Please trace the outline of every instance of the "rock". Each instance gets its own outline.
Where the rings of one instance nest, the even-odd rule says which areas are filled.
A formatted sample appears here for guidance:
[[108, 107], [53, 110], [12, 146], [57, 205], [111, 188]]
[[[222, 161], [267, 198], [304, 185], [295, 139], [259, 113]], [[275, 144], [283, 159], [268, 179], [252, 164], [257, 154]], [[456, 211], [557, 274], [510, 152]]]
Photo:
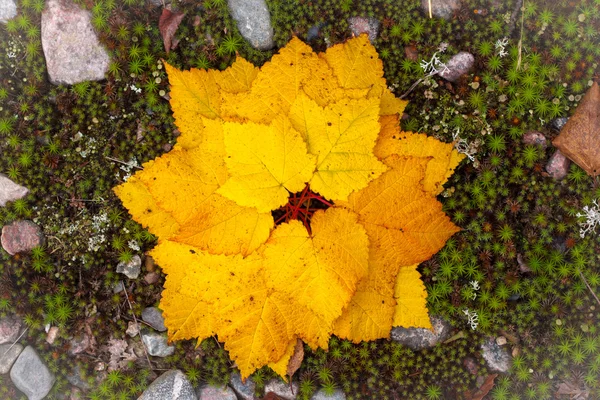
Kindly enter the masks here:
[[510, 356], [506, 350], [498, 345], [493, 337], [487, 338], [485, 342], [481, 345], [482, 355], [486, 362], [490, 370], [505, 373], [510, 369], [510, 363], [511, 359]]
[[141, 259], [139, 255], [134, 255], [132, 259], [128, 263], [120, 262], [117, 266], [116, 271], [125, 275], [130, 279], [137, 279], [141, 271]]
[[147, 322], [151, 327], [160, 332], [163, 332], [167, 330], [164, 324], [164, 319], [161, 311], [156, 307], [146, 307], [142, 312], [142, 317], [143, 321]]
[[84, 333], [71, 339], [69, 343], [70, 345], [68, 352], [71, 355], [75, 355], [80, 354], [84, 352], [89, 348], [91, 343], [90, 338], [86, 333]]
[[69, 396], [69, 400], [83, 400], [85, 397], [82, 391], [82, 390], [77, 387], [72, 387]]
[[314, 25], [310, 28], [309, 28], [307, 32], [306, 39], [308, 41], [312, 41], [318, 38], [320, 33], [321, 28], [327, 25], [323, 22], [319, 22]]
[[132, 337], [136, 336], [139, 332], [139, 326], [136, 322], [132, 321], [129, 321], [127, 331], [126, 329], [126, 334]]
[[22, 351], [24, 347], [20, 344], [17, 343], [13, 344], [8, 343], [0, 345], [0, 374], [5, 374], [9, 372], [13, 364]]
[[[26, 196], [29, 192], [27, 188], [16, 183], [11, 180], [7, 177], [0, 173], [0, 207], [4, 207], [8, 203], [22, 198]], [[0, 19], [1, 21], [2, 8], [2, 4], [5, 0], [0, 0]]]
[[0, 344], [9, 343], [11, 344], [15, 342], [19, 336], [22, 325], [22, 321], [19, 317], [11, 315], [0, 319]]
[[142, 394], [137, 400], [197, 400], [196, 394], [191, 384], [188, 380], [184, 373], [179, 370], [169, 370], [156, 379]]
[[290, 385], [286, 383], [279, 379], [270, 379], [265, 386], [265, 394], [271, 392], [275, 394], [279, 397], [285, 400], [295, 400], [297, 396], [299, 390], [299, 386], [297, 382], [292, 382], [292, 388], [290, 388]]
[[230, 384], [233, 389], [240, 398], [244, 400], [252, 400], [255, 398], [254, 396], [256, 385], [252, 378], [247, 378], [245, 383], [242, 382], [240, 372], [235, 372], [231, 374], [230, 380]]
[[543, 149], [547, 148], [547, 143], [546, 138], [542, 133], [535, 131], [531, 131], [526, 133], [525, 133], [523, 137], [523, 143], [527, 145], [535, 145], [539, 146]]
[[[454, 12], [460, 9], [460, 0], [431, 0], [431, 14], [436, 17], [440, 18], [449, 19], [453, 16]], [[427, 16], [429, 15], [429, 0], [421, 0], [421, 7]]]
[[337, 389], [330, 395], [326, 394], [324, 390], [325, 389], [321, 389], [311, 397], [311, 400], [345, 400], [346, 398], [344, 392], [338, 389]]
[[36, 352], [31, 346], [27, 346], [21, 353], [10, 370], [10, 376], [11, 380], [16, 387], [27, 396], [29, 400], [41, 400], [49, 393], [54, 383], [56, 378], [49, 370], [40, 358]]
[[443, 70], [439, 72], [439, 76], [451, 82], [455, 82], [463, 75], [469, 72], [473, 66], [475, 61], [474, 57], [471, 53], [465, 52], [459, 52], [459, 53], [450, 58], [450, 60], [446, 64], [447, 70]]
[[559, 133], [566, 124], [569, 118], [565, 117], [560, 117], [562, 118], [557, 118], [551, 121], [549, 125], [551, 129]]
[[545, 168], [549, 175], [556, 180], [560, 180], [567, 176], [570, 163], [570, 161], [558, 148], [550, 158]]
[[380, 24], [378, 20], [374, 18], [356, 17], [350, 17], [348, 21], [349, 26], [354, 36], [358, 36], [363, 33], [367, 33], [371, 42], [372, 42], [376, 39], [379, 32], [379, 28]]
[[31, 249], [44, 245], [44, 237], [40, 228], [33, 222], [26, 220], [17, 220], [8, 225], [5, 225], [2, 229], [2, 234], [0, 240], [2, 246], [6, 252], [12, 255], [22, 252], [30, 251]]
[[222, 387], [218, 387], [213, 385], [204, 385], [197, 390], [197, 396], [199, 400], [237, 400], [235, 393], [230, 387], [226, 386]]
[[232, 16], [237, 23], [237, 26], [242, 36], [255, 48], [259, 50], [269, 50], [274, 46], [273, 37], [273, 30], [270, 15], [265, 0], [228, 0], [228, 5]]
[[17, 3], [13, 0], [0, 0], [0, 22], [4, 22], [4, 23], [13, 18], [17, 15]]
[[91, 389], [91, 386], [85, 378], [83, 374], [79, 365], [75, 365], [69, 374], [66, 375], [66, 378], [69, 383], [74, 386], [84, 390], [88, 390]]
[[162, 357], [166, 357], [172, 355], [175, 351], [175, 347], [167, 345], [167, 338], [165, 335], [153, 332], [141, 332], [142, 340], [147, 350], [149, 355], [153, 356]]
[[91, 14], [87, 11], [74, 4], [71, 0], [47, 0], [41, 19], [41, 39], [50, 81], [54, 84], [73, 84], [85, 81], [104, 79], [110, 62], [109, 55], [99, 41], [91, 23]]
[[432, 317], [431, 322], [434, 329], [434, 332], [424, 328], [412, 328], [396, 327], [391, 330], [391, 339], [414, 350], [419, 350], [432, 347], [448, 338], [451, 330], [451, 326], [446, 321], [439, 317]]
[[506, 344], [507, 343], [507, 339], [503, 336], [500, 336], [496, 338], [496, 344], [500, 346], [502, 346]]
[[463, 361], [463, 364], [472, 375], [477, 375], [478, 371], [479, 368], [477, 363], [474, 358], [470, 357], [466, 357]]
[[123, 291], [124, 289], [124, 285], [122, 281], [118, 281], [118, 282], [114, 284], [113, 289], [113, 293], [116, 294], [117, 294]]
[[59, 332], [59, 328], [55, 326], [52, 326], [48, 331], [46, 339], [46, 342], [51, 345], [53, 344], [57, 337]]
[[158, 282], [159, 278], [159, 275], [155, 272], [149, 272], [151, 273], [147, 273], [144, 277], [144, 281], [149, 285]]

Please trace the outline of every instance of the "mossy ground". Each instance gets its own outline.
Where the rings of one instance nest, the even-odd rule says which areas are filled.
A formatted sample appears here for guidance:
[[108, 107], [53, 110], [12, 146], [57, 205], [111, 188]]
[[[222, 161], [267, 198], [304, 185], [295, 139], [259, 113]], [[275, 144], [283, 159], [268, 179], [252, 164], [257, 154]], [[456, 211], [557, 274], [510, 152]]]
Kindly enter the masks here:
[[[418, 353], [385, 340], [357, 345], [332, 339], [330, 352], [308, 352], [298, 374], [301, 399], [322, 387], [343, 389], [350, 399], [433, 399], [466, 398], [466, 391], [475, 389], [477, 378], [489, 375], [478, 346], [487, 335], [507, 337], [515, 355], [511, 372], [498, 378], [489, 399], [560, 398], [555, 392], [563, 382], [589, 392], [590, 398], [600, 398], [600, 323], [593, 291], [600, 294], [598, 231], [580, 238], [578, 212], [600, 196], [599, 183], [573, 164], [566, 179], [557, 182], [544, 173], [544, 165], [554, 150], [522, 144], [521, 136], [536, 129], [551, 139], [557, 135], [547, 124], [551, 119], [570, 115], [598, 72], [600, 1], [526, 1], [522, 15], [516, 2], [466, 0], [451, 20], [429, 19], [417, 0], [269, 1], [277, 46], [284, 45], [294, 33], [304, 40], [310, 28], [321, 23], [318, 36], [309, 43], [318, 51], [351, 37], [347, 21], [350, 16], [376, 17], [382, 24], [375, 45], [384, 62], [387, 81], [399, 96], [423, 75], [418, 61], [429, 60], [443, 42], [448, 44], [441, 61], [461, 50], [475, 54], [476, 68], [454, 85], [433, 77], [412, 90], [403, 129], [426, 132], [448, 142], [457, 131], [475, 157], [462, 163], [440, 198], [453, 221], [462, 228], [439, 254], [420, 266], [429, 294], [430, 313], [445, 316], [465, 337]], [[18, 16], [0, 29], [0, 171], [30, 189], [30, 196], [0, 209], [0, 226], [18, 218], [32, 219], [45, 229], [47, 244], [43, 249], [13, 257], [0, 251], [0, 314], [18, 313], [29, 326], [25, 339], [37, 348], [58, 378], [50, 396], [60, 399], [69, 388], [66, 377], [77, 364], [93, 382], [98, 361], [109, 361], [104, 347], [109, 338], [123, 338], [132, 315], [124, 292], [113, 294], [113, 286], [122, 278], [114, 272], [116, 264], [153, 247], [155, 238], [134, 222], [110, 190], [137, 166], [167, 151], [178, 136], [167, 101], [168, 85], [161, 58], [180, 68], [226, 68], [238, 53], [259, 66], [274, 54], [254, 50], [241, 39], [224, 0], [182, 1], [175, 5], [187, 15], [177, 32], [178, 48], [166, 55], [157, 26], [161, 8], [147, 5], [141, 0], [79, 1], [92, 12], [94, 25], [113, 58], [107, 80], [59, 87], [48, 83], [40, 37], [40, 16], [44, 0], [21, 0]], [[135, 399], [155, 375], [168, 368], [181, 368], [193, 382], [226, 383], [234, 366], [215, 339], [208, 339], [196, 349], [191, 341], [177, 343], [174, 356], [152, 360], [152, 370], [144, 358], [109, 376], [86, 395], [92, 399]], [[152, 285], [140, 279], [125, 282], [134, 313], [139, 316], [143, 307], [158, 303], [164, 277]], [[96, 357], [68, 356], [68, 338], [87, 331], [97, 342]], [[7, 376], [1, 378], [0, 398], [18, 398]], [[45, 324], [60, 326], [59, 336], [52, 346], [46, 342]], [[253, 375], [259, 392], [273, 373], [265, 368]], [[479, 326], [471, 331], [463, 311], [478, 312]], [[495, 42], [507, 37], [506, 56], [501, 56]], [[479, 371], [471, 374], [464, 364], [467, 357], [475, 361]], [[406, 57], [405, 46], [418, 54], [416, 61]], [[474, 291], [471, 282], [477, 281], [481, 289]]]

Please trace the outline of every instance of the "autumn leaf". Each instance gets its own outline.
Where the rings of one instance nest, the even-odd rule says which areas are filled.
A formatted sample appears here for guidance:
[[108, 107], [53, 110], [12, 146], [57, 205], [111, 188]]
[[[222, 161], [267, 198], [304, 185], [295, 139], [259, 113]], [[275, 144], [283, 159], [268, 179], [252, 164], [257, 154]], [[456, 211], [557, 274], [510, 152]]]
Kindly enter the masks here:
[[595, 81], [583, 98], [573, 114], [562, 129], [560, 135], [553, 140], [553, 145], [557, 147], [569, 158], [586, 171], [590, 176], [600, 176], [600, 86]]
[[114, 189], [136, 221], [158, 236], [158, 244], [150, 253], [167, 275], [161, 303], [170, 340], [203, 339], [216, 334], [245, 378], [266, 364], [283, 377], [293, 375], [301, 363], [303, 346], [326, 349], [332, 333], [355, 342], [388, 337], [392, 326], [430, 327], [426, 306], [426, 292], [416, 266], [436, 253], [458, 228], [449, 221], [436, 197], [462, 158], [451, 145], [419, 133], [401, 132], [398, 121], [407, 102], [396, 98], [383, 78], [383, 64], [365, 34], [318, 54], [296, 37], [259, 69], [239, 56], [228, 69], [180, 71], [166, 63], [171, 89], [171, 106], [180, 135], [172, 151], [144, 164], [143, 169]]
[[173, 40], [177, 29], [186, 13], [180, 12], [173, 12], [167, 8], [163, 8], [162, 13], [159, 19], [159, 25], [158, 23], [159, 30], [163, 39], [165, 50], [167, 54], [176, 47], [177, 41]]

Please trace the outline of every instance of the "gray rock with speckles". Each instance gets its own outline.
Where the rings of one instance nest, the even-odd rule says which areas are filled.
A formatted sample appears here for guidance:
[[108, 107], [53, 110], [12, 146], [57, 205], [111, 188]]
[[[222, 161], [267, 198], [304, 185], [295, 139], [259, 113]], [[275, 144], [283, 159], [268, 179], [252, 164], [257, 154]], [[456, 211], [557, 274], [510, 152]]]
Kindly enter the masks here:
[[511, 357], [506, 349], [502, 347], [497, 344], [495, 338], [490, 337], [481, 345], [482, 355], [491, 371], [492, 370], [503, 373], [507, 373], [510, 368], [511, 362]]
[[35, 351], [32, 346], [27, 346], [21, 353], [13, 365], [10, 371], [10, 378], [14, 385], [31, 400], [41, 400], [49, 393], [56, 379]]
[[346, 397], [343, 391], [337, 389], [331, 394], [326, 394], [324, 390], [322, 389], [321, 389], [311, 397], [311, 400], [346, 400]]
[[163, 332], [167, 330], [164, 324], [164, 320], [163, 315], [161, 310], [156, 307], [148, 307], [143, 310], [141, 315], [144, 322], [146, 322], [156, 330], [160, 332]]
[[299, 389], [298, 382], [293, 381], [291, 389], [289, 384], [284, 382], [280, 379], [274, 379], [269, 380], [265, 386], [265, 394], [271, 392], [275, 394], [279, 397], [285, 400], [296, 400]]
[[117, 266], [116, 271], [125, 275], [130, 279], [137, 279], [141, 271], [141, 259], [139, 255], [134, 255], [132, 259], [128, 263], [120, 262]]
[[13, 345], [8, 343], [0, 345], [0, 374], [5, 374], [9, 372], [11, 367], [18, 357], [22, 351], [24, 347], [20, 344], [16, 343]]
[[212, 385], [204, 385], [198, 389], [197, 396], [199, 400], [237, 400], [235, 392], [228, 386], [220, 387]]
[[270, 14], [266, 4], [265, 0], [227, 0], [232, 17], [236, 20], [238, 28], [242, 36], [255, 48], [259, 50], [268, 50], [274, 47], [273, 35], [273, 31]]
[[391, 330], [391, 339], [414, 350], [419, 350], [432, 347], [448, 338], [452, 327], [443, 319], [439, 317], [432, 317], [431, 322], [434, 329], [434, 332], [424, 328], [412, 328], [396, 327]]
[[240, 398], [244, 400], [252, 400], [255, 398], [254, 393], [255, 393], [256, 385], [252, 378], [247, 378], [245, 382], [242, 382], [241, 376], [239, 372], [235, 372], [231, 374], [230, 380], [230, 384], [233, 389]]
[[13, 0], [0, 0], [0, 22], [6, 23], [9, 20], [13, 18], [17, 15], [17, 3]]
[[[18, 199], [20, 199], [27, 195], [29, 191], [26, 187], [20, 185], [14, 182], [4, 175], [0, 174], [0, 207], [4, 207], [8, 202], [12, 202]], [[0, 0], [1, 3], [4, 0]]]
[[[461, 5], [460, 0], [431, 0], [431, 12], [433, 16], [440, 18], [449, 19], [453, 16], [454, 12], [459, 10]], [[429, 0], [421, 0], [421, 7], [425, 14], [429, 16]]]
[[137, 400], [197, 400], [198, 398], [191, 384], [188, 380], [184, 373], [179, 370], [171, 370], [164, 373], [153, 382], [142, 394]]
[[174, 354], [175, 350], [175, 346], [169, 346], [165, 335], [154, 332], [145, 332], [145, 331], [141, 333], [143, 343], [145, 345], [149, 355], [159, 357], [166, 357]]
[[475, 61], [474, 57], [471, 53], [465, 52], [460, 52], [450, 58], [446, 64], [447, 69], [443, 69], [438, 75], [450, 82], [456, 82], [462, 76], [466, 74], [471, 70], [473, 66]]

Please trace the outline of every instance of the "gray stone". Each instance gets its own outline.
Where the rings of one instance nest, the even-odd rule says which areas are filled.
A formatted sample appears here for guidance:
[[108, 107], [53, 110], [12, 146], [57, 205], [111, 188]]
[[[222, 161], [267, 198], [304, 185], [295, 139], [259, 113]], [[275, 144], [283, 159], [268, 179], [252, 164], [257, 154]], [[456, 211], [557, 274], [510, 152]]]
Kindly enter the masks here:
[[23, 252], [27, 252], [36, 247], [42, 246], [44, 243], [44, 237], [41, 228], [31, 221], [25, 220], [19, 220], [11, 223], [11, 224], [3, 226], [0, 241], [4, 250], [11, 255]]
[[[432, 15], [439, 18], [450, 19], [453, 15], [455, 11], [459, 10], [461, 5], [459, 0], [431, 0], [431, 11]], [[429, 0], [421, 0], [421, 7], [425, 14], [429, 16]]]
[[128, 327], [125, 333], [131, 337], [138, 335], [139, 331], [139, 324], [134, 321], [129, 321], [128, 323]]
[[497, 344], [495, 338], [489, 337], [481, 346], [482, 356], [485, 360], [490, 370], [505, 373], [510, 369], [511, 357], [506, 349], [502, 347]]
[[[0, 207], [4, 207], [8, 203], [22, 198], [27, 195], [29, 191], [26, 187], [20, 185], [14, 182], [4, 175], [0, 174]], [[0, 5], [3, 1], [5, 0], [0, 0]], [[1, 4], [0, 6], [0, 14], [1, 12]]]
[[5, 374], [9, 372], [13, 364], [22, 351], [24, 347], [20, 344], [16, 343], [14, 345], [8, 343], [0, 345], [0, 374]]
[[89, 348], [91, 343], [90, 338], [86, 333], [77, 336], [69, 341], [70, 347], [67, 354], [74, 355], [80, 354], [84, 352]]
[[0, 22], [5, 22], [13, 18], [17, 15], [17, 3], [13, 0], [0, 0]]
[[547, 147], [547, 142], [546, 138], [542, 133], [535, 131], [532, 131], [525, 133], [523, 137], [523, 143], [527, 145], [536, 145], [544, 149]]
[[311, 397], [311, 400], [345, 400], [346, 398], [344, 392], [338, 389], [337, 389], [331, 394], [326, 394], [325, 389], [321, 389]]
[[69, 383], [74, 386], [84, 390], [88, 390], [91, 389], [91, 385], [87, 381], [82, 373], [81, 368], [77, 365], [72, 368], [71, 373], [66, 375], [66, 378]]
[[124, 289], [124, 285], [122, 281], [118, 281], [118, 282], [114, 284], [113, 289], [113, 293], [116, 294], [117, 294], [123, 291]]
[[297, 396], [299, 390], [299, 386], [297, 382], [293, 381], [292, 383], [292, 387], [288, 384], [279, 379], [270, 379], [265, 386], [265, 394], [271, 392], [275, 394], [279, 397], [286, 400], [295, 400]]
[[0, 319], [0, 344], [9, 343], [11, 344], [16, 341], [19, 336], [20, 330], [22, 326], [22, 322], [20, 318], [16, 316], [11, 315]]
[[379, 32], [380, 22], [375, 18], [356, 17], [352, 17], [348, 19], [349, 26], [354, 36], [358, 36], [363, 33], [367, 33], [370, 41], [372, 42], [376, 39]]
[[231, 374], [230, 380], [230, 384], [233, 389], [240, 398], [244, 400], [252, 400], [256, 397], [254, 396], [256, 385], [252, 378], [247, 378], [245, 382], [242, 382], [240, 372], [235, 372]]
[[562, 129], [566, 124], [569, 118], [565, 117], [560, 117], [562, 118], [557, 118], [551, 121], [549, 125], [551, 129], [556, 130], [554, 131], [560, 132]]
[[143, 320], [148, 323], [151, 327], [160, 332], [163, 332], [167, 330], [164, 324], [164, 319], [161, 311], [156, 307], [148, 307], [143, 310], [141, 315]]
[[153, 332], [147, 332], [143, 331], [141, 334], [143, 343], [145, 345], [149, 355], [153, 356], [162, 357], [166, 357], [174, 354], [175, 350], [175, 346], [169, 346], [167, 342], [167, 338], [165, 335]]
[[307, 32], [307, 36], [306, 37], [307, 41], [312, 41], [318, 38], [319, 37], [320, 29], [326, 25], [325, 23], [321, 22], [314, 24]]
[[455, 82], [463, 75], [469, 72], [473, 66], [475, 61], [474, 57], [471, 53], [465, 52], [459, 52], [459, 53], [450, 58], [450, 59], [446, 64], [447, 69], [441, 70], [438, 75], [450, 82]]
[[561, 180], [567, 176], [570, 163], [570, 161], [561, 151], [557, 149], [551, 157], [545, 167], [546, 171], [548, 172], [549, 176], [557, 180]]
[[220, 387], [212, 385], [204, 385], [199, 388], [197, 392], [197, 396], [199, 400], [237, 400], [235, 393], [229, 386]]
[[452, 327], [443, 319], [439, 317], [432, 317], [431, 322], [434, 329], [434, 332], [424, 328], [412, 328], [396, 327], [391, 330], [391, 339], [414, 350], [419, 350], [432, 347], [448, 338]]
[[265, 0], [227, 0], [232, 17], [236, 20], [238, 29], [243, 37], [255, 48], [259, 50], [269, 50], [274, 46], [273, 37], [273, 30], [270, 15]]
[[69, 0], [47, 0], [45, 9], [42, 13], [41, 26], [42, 46], [44, 53], [50, 81], [55, 84], [73, 84], [86, 81], [104, 79], [110, 62], [109, 55], [99, 41], [91, 23], [91, 14]]
[[49, 393], [54, 383], [56, 378], [49, 370], [33, 348], [31, 346], [27, 346], [18, 357], [10, 371], [10, 378], [14, 385], [31, 400], [41, 400]]
[[130, 261], [126, 263], [122, 262], [117, 265], [116, 271], [125, 275], [130, 279], [137, 279], [141, 271], [141, 259], [139, 255], [134, 255]]
[[164, 373], [153, 382], [142, 394], [137, 400], [197, 400], [196, 394], [191, 384], [188, 380], [184, 373], [179, 370], [171, 370]]

